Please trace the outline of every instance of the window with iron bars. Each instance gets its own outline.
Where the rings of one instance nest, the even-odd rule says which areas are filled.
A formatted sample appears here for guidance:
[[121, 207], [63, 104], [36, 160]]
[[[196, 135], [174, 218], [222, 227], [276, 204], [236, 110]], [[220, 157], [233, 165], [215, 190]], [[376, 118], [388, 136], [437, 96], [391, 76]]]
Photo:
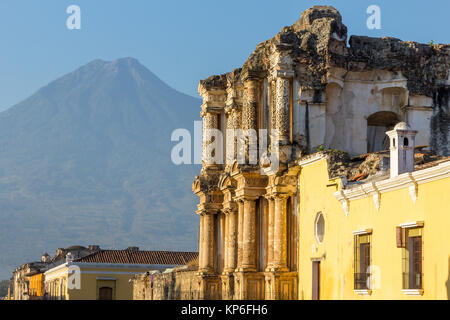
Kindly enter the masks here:
[[354, 236], [354, 290], [361, 290], [370, 289], [368, 281], [370, 274], [369, 272], [371, 248], [371, 234], [359, 234]]

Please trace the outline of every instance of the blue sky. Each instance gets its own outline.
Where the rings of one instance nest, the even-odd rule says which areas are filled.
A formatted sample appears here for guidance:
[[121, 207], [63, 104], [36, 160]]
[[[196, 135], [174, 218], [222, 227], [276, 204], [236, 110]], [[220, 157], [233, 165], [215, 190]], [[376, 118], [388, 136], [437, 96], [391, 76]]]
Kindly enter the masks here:
[[[173, 88], [196, 97], [198, 80], [205, 78], [212, 74], [224, 73], [241, 66], [258, 43], [274, 36], [283, 26], [293, 24], [299, 17], [302, 11], [316, 4], [332, 5], [340, 11], [349, 30], [348, 35], [389, 36], [426, 43], [432, 40], [436, 43], [450, 43], [448, 12], [450, 12], [450, 0], [421, 1], [405, 0], [354, 0], [318, 1], [296, 0], [277, 1], [253, 0], [202, 1], [104, 0], [42, 0], [38, 1], [20, 0], [2, 0], [0, 4], [0, 110], [14, 105], [51, 81], [95, 59], [112, 60], [122, 57], [135, 57]], [[73, 3], [81, 7], [81, 30], [67, 30], [66, 25], [66, 8]], [[366, 8], [373, 3], [381, 7], [381, 30], [369, 30], [366, 26]]]

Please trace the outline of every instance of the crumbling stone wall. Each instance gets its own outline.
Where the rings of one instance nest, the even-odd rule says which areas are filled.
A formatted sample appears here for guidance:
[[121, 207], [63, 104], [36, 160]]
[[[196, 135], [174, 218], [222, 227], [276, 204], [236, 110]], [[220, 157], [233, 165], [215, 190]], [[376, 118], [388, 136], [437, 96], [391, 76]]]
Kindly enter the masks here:
[[[343, 177], [356, 183], [369, 179], [377, 179], [387, 171], [386, 154], [385, 133], [399, 122], [408, 122], [411, 128], [418, 131], [415, 142], [418, 149], [430, 146], [441, 154], [448, 154], [448, 97], [447, 90], [450, 83], [450, 46], [407, 42], [392, 38], [375, 38], [352, 36], [347, 45], [347, 30], [338, 11], [331, 6], [315, 6], [302, 13], [300, 19], [292, 25], [285, 27], [272, 38], [259, 44], [241, 67], [225, 74], [211, 76], [199, 82], [199, 93], [203, 100], [201, 115], [203, 119], [203, 160], [201, 173], [195, 179], [191, 189], [200, 198], [196, 213], [200, 216], [198, 285], [202, 291], [201, 295], [226, 299], [291, 299], [297, 297], [298, 269], [290, 263], [295, 260], [297, 250], [287, 250], [294, 247], [296, 235], [287, 231], [286, 223], [298, 193], [298, 159], [304, 160], [311, 153], [325, 150], [329, 155], [330, 177]], [[235, 146], [230, 153], [234, 155], [224, 163], [220, 159], [204, 160], [214, 153], [208, 148], [217, 139], [208, 133], [220, 129], [225, 136], [225, 129], [251, 132], [266, 129], [272, 143], [271, 133], [278, 132], [279, 167], [273, 168], [264, 155], [251, 164], [237, 159]], [[158, 285], [153, 290], [155, 297], [168, 299], [176, 295], [177, 290], [189, 292], [197, 285], [193, 277], [177, 287], [177, 273], [158, 276]], [[247, 137], [241, 137], [242, 159], [248, 160], [251, 148], [255, 148]], [[267, 210], [267, 229], [257, 222], [257, 210]], [[224, 155], [235, 145], [234, 138], [226, 141]], [[258, 242], [256, 235], [263, 232], [267, 249]], [[269, 145], [262, 153], [267, 154], [273, 151]], [[264, 259], [256, 259], [263, 249]]]
[[441, 155], [449, 155], [450, 147], [450, 109], [449, 100], [450, 90], [449, 86], [445, 86], [447, 87], [442, 87], [436, 90], [433, 95], [433, 114], [431, 120], [431, 148]]
[[[286, 26], [272, 38], [257, 45], [242, 67], [223, 75], [212, 76], [200, 82], [200, 86], [206, 91], [216, 91], [213, 96], [220, 91], [226, 91], [227, 96], [224, 101], [242, 95], [243, 104], [248, 100], [247, 93], [252, 91], [245, 85], [245, 79], [269, 79], [268, 89], [272, 98], [276, 97], [283, 81], [278, 81], [276, 85], [269, 84], [279, 77], [294, 79], [293, 106], [294, 143], [302, 147], [303, 151], [310, 152], [323, 143], [329, 147], [343, 150], [354, 155], [369, 152], [366, 147], [367, 133], [367, 117], [379, 111], [387, 111], [395, 113], [401, 121], [410, 122], [411, 127], [420, 130], [417, 140], [419, 144], [429, 145], [435, 151], [441, 154], [448, 154], [448, 104], [443, 100], [450, 84], [450, 44], [425, 44], [388, 37], [376, 38], [361, 36], [351, 36], [347, 46], [347, 27], [343, 24], [341, 14], [332, 6], [315, 6], [303, 12], [299, 20], [290, 26]], [[240, 127], [245, 127], [249, 115], [244, 107]], [[391, 106], [389, 101], [394, 96], [399, 96], [398, 100]], [[428, 104], [427, 99], [435, 101], [434, 105]], [[433, 124], [430, 123], [430, 113], [433, 113]]]
[[180, 269], [176, 270], [169, 270], [169, 272], [148, 274], [141, 274], [135, 277], [133, 281], [133, 300], [195, 300], [199, 299], [200, 295], [199, 287], [198, 286], [197, 271], [186, 269]]

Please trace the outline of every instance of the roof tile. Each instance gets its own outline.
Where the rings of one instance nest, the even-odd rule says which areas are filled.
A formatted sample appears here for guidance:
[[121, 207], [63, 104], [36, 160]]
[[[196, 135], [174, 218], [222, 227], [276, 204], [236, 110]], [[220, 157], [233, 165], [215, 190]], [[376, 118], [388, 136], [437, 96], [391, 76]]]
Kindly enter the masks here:
[[184, 265], [198, 257], [198, 252], [184, 252], [162, 251], [141, 251], [119, 250], [101, 250], [99, 251], [75, 260], [76, 262], [99, 263], [133, 264], [151, 264]]

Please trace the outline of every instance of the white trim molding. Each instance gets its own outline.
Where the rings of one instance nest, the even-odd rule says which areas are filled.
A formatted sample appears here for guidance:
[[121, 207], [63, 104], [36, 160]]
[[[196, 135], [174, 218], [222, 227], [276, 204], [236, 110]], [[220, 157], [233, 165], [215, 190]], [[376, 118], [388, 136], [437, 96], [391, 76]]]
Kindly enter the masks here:
[[414, 184], [409, 186], [409, 191], [411, 198], [414, 204], [415, 203], [416, 203], [418, 196], [418, 185], [417, 181], [416, 181], [411, 173], [409, 173], [410, 178], [413, 183]]
[[367, 296], [372, 294], [372, 290], [368, 289], [354, 289], [354, 293], [358, 295]]
[[340, 190], [336, 192], [335, 191], [334, 195], [341, 203], [343, 209], [346, 216], [348, 216], [349, 212], [350, 202], [345, 193], [344, 190]]
[[299, 166], [304, 167], [326, 158], [327, 156], [325, 153], [319, 152], [308, 156], [307, 156], [298, 160], [297, 163]]
[[352, 232], [354, 234], [352, 235], [357, 235], [372, 234], [372, 230], [373, 231], [371, 228], [367, 228], [367, 229], [356, 230]]
[[422, 289], [402, 289], [402, 291], [405, 295], [422, 296], [424, 292], [424, 290]]
[[424, 221], [415, 221], [411, 222], [403, 223], [399, 225], [400, 227], [405, 229], [408, 228], [423, 227], [424, 225]]
[[[93, 274], [133, 274], [150, 270], [165, 270], [165, 269], [177, 267], [178, 265], [145, 264], [128, 264], [106, 263], [97, 263], [75, 262], [67, 262], [48, 270], [44, 273], [45, 277], [49, 279], [62, 276], [68, 274], [69, 268], [72, 266], [76, 266], [80, 268], [87, 269], [103, 269], [101, 270], [81, 270], [80, 273]], [[105, 269], [122, 269], [140, 270], [138, 271], [105, 271]]]
[[404, 173], [398, 176], [386, 179], [376, 182], [370, 182], [362, 184], [357, 184], [348, 188], [337, 191], [334, 194], [337, 200], [341, 202], [345, 213], [347, 216], [349, 211], [350, 201], [366, 198], [372, 196], [376, 209], [378, 210], [381, 204], [381, 195], [384, 193], [390, 192], [401, 189], [408, 188], [411, 198], [414, 203], [418, 200], [419, 192], [418, 194], [419, 185], [441, 179], [450, 178], [450, 161], [446, 161], [435, 166], [417, 171]]

